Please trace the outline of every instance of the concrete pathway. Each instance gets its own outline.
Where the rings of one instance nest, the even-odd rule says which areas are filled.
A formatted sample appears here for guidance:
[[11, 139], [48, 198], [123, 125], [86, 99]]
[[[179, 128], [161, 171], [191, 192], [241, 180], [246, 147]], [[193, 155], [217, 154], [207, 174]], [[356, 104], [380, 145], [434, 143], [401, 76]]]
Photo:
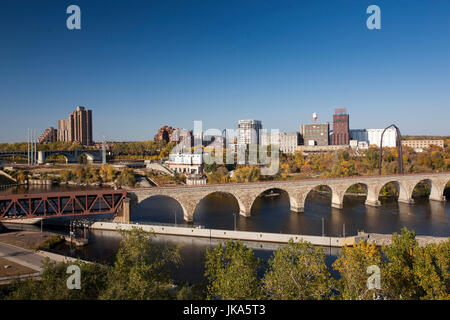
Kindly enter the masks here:
[[0, 243], [0, 257], [4, 258], [11, 261], [35, 270], [42, 273], [42, 267], [44, 259], [41, 255], [37, 254], [33, 251], [8, 244]]

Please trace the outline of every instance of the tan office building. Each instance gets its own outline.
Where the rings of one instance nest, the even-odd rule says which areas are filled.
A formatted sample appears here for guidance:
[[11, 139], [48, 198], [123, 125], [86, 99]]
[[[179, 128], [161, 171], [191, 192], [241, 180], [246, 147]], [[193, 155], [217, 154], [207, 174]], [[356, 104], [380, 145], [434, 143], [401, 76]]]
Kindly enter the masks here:
[[429, 148], [430, 145], [434, 145], [444, 148], [444, 140], [402, 140], [402, 145], [410, 147], [416, 150], [417, 149], [425, 149]]

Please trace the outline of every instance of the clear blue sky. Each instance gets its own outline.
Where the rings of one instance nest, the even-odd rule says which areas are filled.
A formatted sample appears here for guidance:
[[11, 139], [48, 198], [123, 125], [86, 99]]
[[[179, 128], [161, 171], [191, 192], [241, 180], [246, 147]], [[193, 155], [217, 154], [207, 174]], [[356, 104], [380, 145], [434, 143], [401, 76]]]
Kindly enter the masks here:
[[[238, 119], [260, 119], [265, 128], [276, 128], [285, 131], [296, 131], [302, 123], [309, 123], [313, 112], [319, 113], [319, 121], [331, 121], [334, 107], [346, 107], [350, 114], [350, 128], [380, 128], [395, 122], [404, 134], [450, 135], [450, 0], [369, 0], [272, 0], [162, 0], [158, 1], [72, 0], [36, 1], [2, 0], [0, 6], [0, 142], [25, 141], [26, 128], [33, 127], [40, 132], [47, 127], [55, 126], [80, 104], [93, 110], [94, 138], [99, 141], [104, 134], [108, 140], [151, 140], [157, 129], [164, 124], [192, 129], [194, 120], [203, 120], [204, 128], [235, 128]], [[73, 3], [81, 6], [82, 30], [72, 32], [66, 28], [66, 8]], [[382, 30], [368, 30], [366, 26], [366, 7], [375, 3], [381, 7]]]

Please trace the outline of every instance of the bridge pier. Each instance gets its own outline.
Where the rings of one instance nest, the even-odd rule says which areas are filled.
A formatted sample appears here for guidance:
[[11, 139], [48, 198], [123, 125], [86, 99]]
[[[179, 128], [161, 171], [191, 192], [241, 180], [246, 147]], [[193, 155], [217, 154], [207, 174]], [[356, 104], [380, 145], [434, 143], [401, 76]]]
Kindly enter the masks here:
[[430, 197], [429, 195], [429, 200], [437, 201], [441, 202], [445, 202], [446, 201], [446, 197], [444, 196], [445, 182], [444, 182], [440, 185], [437, 183], [432, 183], [431, 188]]
[[304, 213], [304, 207], [302, 206], [293, 205], [291, 202], [290, 210], [293, 212], [298, 213]]
[[338, 186], [334, 187], [331, 187], [332, 195], [331, 207], [334, 208], [338, 209], [342, 209], [343, 207], [343, 205], [344, 195], [347, 188], [347, 186]]
[[398, 201], [398, 202], [408, 204], [414, 204], [414, 199], [412, 197], [408, 197], [400, 198], [399, 196]]
[[246, 208], [240, 208], [240, 215], [244, 217], [250, 217], [251, 215], [251, 210]]
[[125, 223], [129, 223], [130, 221], [130, 198], [125, 198], [122, 202], [122, 204], [120, 208], [118, 209], [116, 214], [113, 220], [115, 222]]
[[381, 204], [379, 200], [379, 193], [382, 187], [382, 185], [381, 184], [377, 184], [373, 185], [374, 184], [368, 184], [367, 187], [367, 195], [365, 203], [366, 206], [370, 206], [375, 207], [381, 206]]
[[289, 194], [290, 204], [290, 208], [291, 212], [299, 213], [303, 213], [304, 211], [304, 201], [300, 201], [303, 199], [297, 199], [302, 196], [300, 195], [298, 195], [298, 196], [292, 193], [287, 193]]

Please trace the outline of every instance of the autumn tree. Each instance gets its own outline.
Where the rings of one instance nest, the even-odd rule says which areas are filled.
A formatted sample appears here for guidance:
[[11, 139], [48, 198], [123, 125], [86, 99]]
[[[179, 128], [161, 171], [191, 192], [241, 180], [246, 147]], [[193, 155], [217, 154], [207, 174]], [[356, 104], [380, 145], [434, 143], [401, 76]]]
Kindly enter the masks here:
[[[380, 250], [373, 244], [369, 244], [364, 241], [362, 241], [350, 247], [344, 246], [341, 251], [341, 254], [333, 264], [333, 268], [339, 272], [340, 278], [337, 283], [338, 298], [346, 300], [360, 300], [373, 299], [374, 295], [380, 293], [373, 290], [369, 290], [367, 286], [367, 280], [369, 276], [367, 273], [367, 268], [373, 265], [377, 266], [381, 269], [382, 256]], [[383, 277], [381, 282], [384, 283]]]
[[251, 182], [258, 181], [260, 178], [260, 170], [258, 167], [254, 166], [242, 166], [237, 168], [234, 172], [233, 180], [236, 182]]

